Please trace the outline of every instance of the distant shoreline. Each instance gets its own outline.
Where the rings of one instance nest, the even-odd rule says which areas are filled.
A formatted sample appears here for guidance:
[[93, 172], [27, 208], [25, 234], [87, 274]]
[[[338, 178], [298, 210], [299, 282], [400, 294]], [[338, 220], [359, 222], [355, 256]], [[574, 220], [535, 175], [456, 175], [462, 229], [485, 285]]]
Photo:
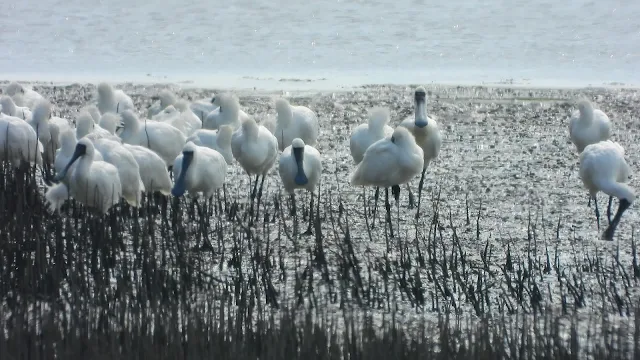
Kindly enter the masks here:
[[13, 81], [41, 86], [58, 86], [96, 84], [103, 81], [116, 85], [163, 86], [177, 86], [183, 89], [217, 89], [241, 91], [246, 90], [257, 90], [269, 92], [278, 91], [356, 91], [379, 86], [413, 86], [422, 85], [444, 87], [483, 87], [496, 88], [568, 90], [585, 89], [640, 89], [640, 85], [616, 82], [607, 82], [579, 83], [568, 81], [544, 79], [507, 79], [487, 81], [445, 80], [441, 81], [431, 80], [423, 76], [416, 76], [415, 80], [405, 79], [398, 79], [390, 82], [383, 76], [378, 77], [356, 76], [325, 77], [321, 76], [311, 77], [295, 77], [283, 75], [265, 76], [207, 75], [194, 80], [192, 76], [157, 76], [152, 74], [128, 76], [86, 75], [9, 74], [0, 74], [0, 85]]

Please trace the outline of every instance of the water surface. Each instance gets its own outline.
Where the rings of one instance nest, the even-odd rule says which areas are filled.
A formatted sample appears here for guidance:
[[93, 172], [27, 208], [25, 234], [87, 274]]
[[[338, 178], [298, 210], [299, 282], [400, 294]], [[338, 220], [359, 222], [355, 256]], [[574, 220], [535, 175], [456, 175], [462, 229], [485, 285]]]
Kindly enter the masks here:
[[140, 81], [146, 79], [188, 80], [195, 83], [219, 86], [225, 83], [282, 83], [281, 79], [313, 80], [314, 85], [345, 83], [420, 83], [438, 82], [459, 83], [495, 82], [506, 80], [536, 84], [577, 85], [611, 83], [640, 84], [640, 1], [579, 1], [564, 2], [545, 0], [424, 1], [420, 0], [370, 1], [340, 0], [312, 2], [275, 0], [180, 1], [176, 0], [134, 1], [27, 0], [3, 3], [3, 29], [0, 33], [0, 74], [4, 78], [91, 80], [96, 79]]

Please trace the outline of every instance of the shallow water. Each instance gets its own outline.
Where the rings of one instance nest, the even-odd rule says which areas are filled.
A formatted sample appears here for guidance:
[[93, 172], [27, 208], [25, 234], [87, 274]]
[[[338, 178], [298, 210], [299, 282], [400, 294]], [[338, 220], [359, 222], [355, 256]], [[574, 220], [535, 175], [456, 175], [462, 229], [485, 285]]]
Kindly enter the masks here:
[[575, 85], [612, 83], [639, 84], [640, 2], [579, 0], [565, 3], [551, 0], [518, 1], [496, 0], [478, 1], [370, 0], [337, 0], [322, 2], [292, 2], [280, 0], [262, 0], [194, 1], [160, 0], [137, 3], [121, 0], [80, 1], [76, 0], [28, 0], [5, 3], [0, 37], [0, 76], [7, 79], [70, 80], [104, 79], [137, 81], [150, 80], [190, 81], [198, 85], [282, 85], [281, 79], [315, 79], [295, 84], [320, 88], [328, 84], [445, 82], [456, 83], [497, 82], [512, 79], [517, 83]]

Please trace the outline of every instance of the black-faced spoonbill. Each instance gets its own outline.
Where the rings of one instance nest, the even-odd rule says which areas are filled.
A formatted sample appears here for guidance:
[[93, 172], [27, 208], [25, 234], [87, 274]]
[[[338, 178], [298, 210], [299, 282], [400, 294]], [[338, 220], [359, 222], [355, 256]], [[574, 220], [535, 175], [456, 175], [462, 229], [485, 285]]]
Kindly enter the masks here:
[[200, 129], [194, 132], [191, 136], [187, 138], [187, 142], [190, 141], [199, 146], [204, 146], [217, 151], [222, 154], [228, 165], [231, 165], [233, 161], [233, 156], [231, 148], [231, 141], [233, 130], [230, 125], [223, 125], [217, 130]]
[[[414, 94], [415, 106], [415, 113], [413, 117], [409, 117], [402, 121], [399, 126], [406, 127], [413, 135], [418, 145], [422, 148], [424, 155], [424, 167], [422, 171], [418, 192], [418, 208], [416, 212], [416, 218], [419, 217], [421, 198], [421, 193], [423, 188], [425, 172], [431, 161], [435, 159], [439, 154], [442, 142], [442, 138], [437, 123], [434, 119], [428, 117], [426, 109], [426, 90], [421, 86], [416, 89]], [[409, 197], [410, 207], [413, 207], [413, 197], [409, 186], [407, 182], [407, 188], [409, 192]]]
[[[362, 161], [365, 151], [374, 143], [381, 139], [391, 136], [394, 130], [388, 124], [390, 120], [390, 113], [388, 108], [382, 107], [371, 108], [368, 114], [368, 122], [357, 126], [353, 131], [350, 138], [350, 149], [351, 155], [356, 165]], [[379, 196], [379, 187], [376, 187], [374, 198], [373, 220], [375, 223], [375, 216], [377, 209], [377, 204]]]
[[599, 229], [599, 212], [596, 197], [597, 193], [601, 191], [608, 195], [619, 199], [619, 206], [613, 220], [611, 218], [611, 201], [609, 201], [607, 213], [609, 224], [602, 237], [607, 240], [612, 240], [614, 233], [622, 215], [635, 199], [635, 195], [633, 189], [627, 185], [631, 171], [629, 166], [624, 159], [624, 149], [617, 143], [608, 140], [586, 146], [580, 156], [580, 176], [585, 186], [594, 200], [596, 216]]
[[104, 82], [99, 84], [97, 88], [98, 98], [97, 106], [101, 114], [109, 112], [120, 113], [126, 110], [134, 110], [134, 107], [132, 99], [120, 89], [115, 89], [109, 84]]
[[[234, 157], [249, 176], [250, 180], [252, 175], [256, 175], [256, 179], [251, 196], [250, 212], [253, 216], [254, 200], [257, 194], [258, 200], [258, 208], [255, 215], [255, 219], [258, 216], [264, 181], [267, 174], [274, 164], [277, 158], [278, 152], [278, 145], [276, 137], [263, 126], [257, 124], [253, 117], [243, 120], [241, 128], [233, 133], [231, 143], [232, 153]], [[257, 186], [260, 176], [262, 176], [258, 193]]]
[[407, 183], [423, 169], [424, 161], [422, 148], [416, 144], [415, 139], [405, 127], [397, 127], [390, 138], [384, 138], [371, 145], [365, 152], [364, 157], [351, 176], [351, 184], [355, 185], [385, 187], [385, 205], [387, 212], [387, 220], [391, 237], [393, 237], [393, 230], [391, 219], [388, 188], [392, 186], [398, 207], [399, 193], [399, 185]]
[[305, 144], [303, 140], [299, 138], [295, 138], [290, 146], [286, 147], [280, 157], [279, 162], [279, 174], [283, 184], [284, 188], [290, 195], [292, 203], [292, 210], [295, 214], [296, 210], [295, 193], [295, 189], [304, 189], [309, 191], [311, 198], [309, 206], [309, 225], [305, 234], [312, 234], [313, 217], [314, 190], [319, 183], [322, 171], [322, 163], [320, 153], [313, 147]]
[[[54, 177], [54, 181], [60, 181], [66, 178], [67, 172], [72, 171], [67, 183], [60, 183], [48, 188], [45, 196], [51, 211], [57, 211], [69, 196], [88, 206], [96, 208], [104, 214], [114, 205], [118, 203], [122, 193], [122, 189], [118, 169], [112, 164], [102, 161], [94, 161], [94, 155], [95, 149], [93, 143], [88, 139], [80, 139], [76, 145], [74, 153], [65, 168]], [[76, 167], [72, 167], [77, 162]]]
[[293, 139], [300, 138], [306, 145], [313, 146], [317, 145], [317, 140], [319, 133], [319, 127], [317, 115], [312, 110], [305, 106], [297, 106], [291, 105], [287, 99], [283, 98], [278, 98], [275, 103], [276, 112], [277, 112], [275, 129], [274, 134], [278, 140], [278, 145], [280, 152], [292, 144]]
[[164, 160], [168, 167], [171, 167], [176, 157], [181, 153], [186, 141], [186, 136], [177, 128], [169, 124], [161, 122], [149, 120], [141, 122], [135, 114], [130, 110], [126, 110], [121, 113], [123, 130], [119, 135], [123, 142], [128, 144], [144, 146], [155, 152]]

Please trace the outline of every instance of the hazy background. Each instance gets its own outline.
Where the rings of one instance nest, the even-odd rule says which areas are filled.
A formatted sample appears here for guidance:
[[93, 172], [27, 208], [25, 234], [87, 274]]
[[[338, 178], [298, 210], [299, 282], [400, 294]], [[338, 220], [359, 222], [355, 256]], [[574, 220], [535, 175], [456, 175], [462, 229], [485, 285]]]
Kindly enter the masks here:
[[640, 1], [463, 0], [327, 1], [242, 0], [185, 2], [177, 0], [149, 1], [30, 0], [4, 3], [0, 41], [0, 75], [4, 78], [73, 80], [99, 78], [132, 80], [165, 78], [203, 83], [212, 82], [286, 78], [327, 79], [315, 83], [384, 83], [446, 82], [461, 83], [494, 82], [508, 79], [536, 84], [579, 85], [618, 82], [629, 84], [640, 83]]

